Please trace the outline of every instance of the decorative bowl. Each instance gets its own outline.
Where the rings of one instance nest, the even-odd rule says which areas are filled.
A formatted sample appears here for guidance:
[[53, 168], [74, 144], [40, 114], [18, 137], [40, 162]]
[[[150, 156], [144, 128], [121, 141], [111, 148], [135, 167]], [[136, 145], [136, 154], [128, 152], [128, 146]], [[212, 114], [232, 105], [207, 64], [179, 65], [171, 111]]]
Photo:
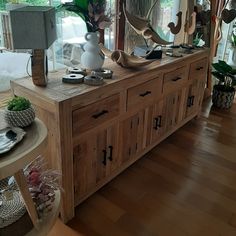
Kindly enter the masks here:
[[21, 111], [11, 111], [7, 109], [5, 111], [4, 117], [6, 122], [9, 126], [16, 127], [24, 127], [28, 126], [34, 121], [35, 117], [35, 111], [33, 107], [31, 105], [29, 108]]

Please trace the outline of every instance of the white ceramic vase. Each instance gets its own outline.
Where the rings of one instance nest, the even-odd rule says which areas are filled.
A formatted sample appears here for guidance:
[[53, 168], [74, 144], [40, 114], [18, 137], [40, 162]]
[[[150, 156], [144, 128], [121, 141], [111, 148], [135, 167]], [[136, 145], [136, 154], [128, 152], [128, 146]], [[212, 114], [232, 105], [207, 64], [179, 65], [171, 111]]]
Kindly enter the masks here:
[[86, 41], [87, 41], [84, 47], [84, 51], [81, 56], [81, 64], [82, 68], [89, 70], [97, 70], [102, 68], [104, 61], [104, 57], [100, 49], [99, 44], [99, 32], [88, 32], [85, 36]]
[[233, 68], [236, 69], [236, 47], [232, 47], [230, 50], [228, 59], [227, 63]]

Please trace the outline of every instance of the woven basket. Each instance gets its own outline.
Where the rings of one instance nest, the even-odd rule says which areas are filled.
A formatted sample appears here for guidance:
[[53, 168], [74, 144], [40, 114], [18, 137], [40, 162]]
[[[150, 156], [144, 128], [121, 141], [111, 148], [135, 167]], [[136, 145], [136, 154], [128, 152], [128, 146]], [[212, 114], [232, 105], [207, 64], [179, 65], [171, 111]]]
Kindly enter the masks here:
[[234, 100], [235, 92], [236, 91], [230, 91], [228, 92], [222, 91], [215, 86], [214, 86], [213, 90], [212, 99], [213, 105], [218, 108], [225, 109], [229, 109], [232, 105]]
[[35, 117], [35, 111], [33, 107], [32, 106], [27, 109], [20, 111], [11, 111], [7, 109], [5, 111], [4, 117], [7, 124], [14, 127], [25, 127], [29, 125], [34, 121]]
[[[0, 193], [0, 201], [1, 205], [0, 208], [0, 229], [10, 225], [15, 222], [25, 214], [26, 210], [23, 199], [22, 199], [21, 195], [18, 190], [5, 190], [7, 191], [5, 192]], [[3, 190], [7, 189], [8, 185], [7, 184], [8, 178], [7, 178], [0, 181], [0, 189]], [[10, 191], [11, 198], [7, 200], [6, 193]]]

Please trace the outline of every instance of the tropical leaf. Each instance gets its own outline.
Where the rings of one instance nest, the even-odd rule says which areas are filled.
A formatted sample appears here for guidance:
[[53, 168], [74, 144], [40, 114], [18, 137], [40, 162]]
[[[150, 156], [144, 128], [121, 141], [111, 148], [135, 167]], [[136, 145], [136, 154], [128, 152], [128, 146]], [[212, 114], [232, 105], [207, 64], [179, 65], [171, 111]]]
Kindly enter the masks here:
[[74, 0], [74, 4], [84, 11], [87, 11], [89, 2], [89, 0]]

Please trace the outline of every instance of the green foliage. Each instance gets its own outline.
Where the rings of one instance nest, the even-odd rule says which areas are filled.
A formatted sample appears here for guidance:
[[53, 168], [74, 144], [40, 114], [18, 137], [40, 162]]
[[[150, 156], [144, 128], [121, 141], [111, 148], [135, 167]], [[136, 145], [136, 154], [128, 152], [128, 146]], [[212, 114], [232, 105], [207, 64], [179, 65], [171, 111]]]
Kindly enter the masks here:
[[7, 109], [11, 111], [20, 111], [28, 109], [31, 105], [30, 101], [27, 99], [23, 97], [15, 97], [9, 101], [8, 104]]
[[212, 75], [216, 77], [219, 81], [219, 85], [221, 85], [225, 90], [229, 90], [231, 88], [236, 85], [236, 70], [234, 69], [224, 61], [220, 60], [216, 63], [213, 63], [212, 66], [214, 69], [214, 71], [212, 71]]

